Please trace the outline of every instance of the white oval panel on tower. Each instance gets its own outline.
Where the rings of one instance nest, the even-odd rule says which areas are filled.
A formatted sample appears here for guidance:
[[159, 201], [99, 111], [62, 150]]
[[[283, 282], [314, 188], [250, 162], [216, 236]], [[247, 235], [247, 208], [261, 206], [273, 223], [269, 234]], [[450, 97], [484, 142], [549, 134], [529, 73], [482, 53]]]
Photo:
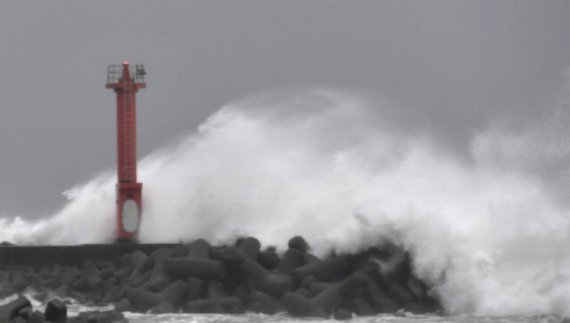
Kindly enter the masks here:
[[123, 228], [126, 232], [131, 233], [136, 232], [139, 222], [139, 212], [137, 203], [133, 199], [129, 199], [124, 202], [122, 209], [122, 220]]

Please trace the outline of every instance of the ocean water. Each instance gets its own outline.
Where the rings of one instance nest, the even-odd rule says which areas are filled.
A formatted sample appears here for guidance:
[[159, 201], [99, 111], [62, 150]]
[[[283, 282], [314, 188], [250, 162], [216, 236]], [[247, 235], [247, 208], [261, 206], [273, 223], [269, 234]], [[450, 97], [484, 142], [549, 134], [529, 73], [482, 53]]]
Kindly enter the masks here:
[[[307, 322], [312, 323], [341, 322], [332, 318], [328, 319], [312, 318], [300, 318], [292, 317], [286, 314], [268, 315], [250, 313], [239, 315], [213, 314], [189, 314], [185, 313], [167, 314], [147, 314], [124, 312], [124, 316], [132, 323], [300, 323]], [[360, 317], [354, 316], [349, 322], [356, 323], [567, 323], [564, 317], [553, 315], [529, 315], [487, 316], [465, 315], [417, 315], [402, 312], [395, 315], [384, 314], [368, 317]], [[93, 311], [104, 311], [113, 310], [113, 306], [90, 306], [77, 303], [73, 298], [62, 299], [68, 303], [68, 316], [77, 316], [80, 312]], [[35, 310], [44, 311], [46, 303], [36, 299], [34, 291], [29, 290], [25, 294], [30, 300]], [[0, 300], [0, 306], [15, 299], [17, 294]]]
[[[338, 322], [343, 322], [332, 319], [312, 319], [306, 318], [302, 319], [290, 317], [282, 315], [271, 316], [251, 314], [239, 315], [215, 315], [211, 314], [207, 315], [183, 314], [167, 315], [142, 315], [128, 314], [127, 317], [130, 322], [137, 323], [251, 323], [296, 323], [309, 322], [313, 323]], [[354, 317], [349, 321], [353, 323], [560, 323], [562, 318], [554, 316], [503, 316], [499, 317], [481, 316], [427, 316], [417, 315], [405, 317], [399, 317], [387, 315], [380, 315], [371, 317]]]
[[[569, 102], [564, 101], [546, 112], [543, 118], [516, 130], [499, 122], [490, 123], [489, 127], [472, 131], [460, 152], [453, 150], [428, 131], [404, 129], [388, 117], [391, 106], [357, 95], [323, 89], [294, 94], [263, 94], [226, 105], [186, 137], [141, 159], [139, 173], [144, 186], [144, 216], [139, 237], [144, 242], [177, 242], [204, 238], [214, 244], [232, 243], [238, 236], [256, 236], [264, 246], [272, 245], [283, 251], [289, 238], [295, 235], [304, 235], [318, 256], [333, 252], [355, 252], [390, 240], [412, 254], [414, 274], [435, 287], [449, 316], [409, 318], [390, 317], [360, 318], [355, 321], [409, 320], [430, 321], [547, 321], [570, 313], [570, 194], [570, 155]], [[69, 202], [58, 213], [34, 223], [6, 215], [0, 218], [0, 239], [22, 244], [66, 244], [110, 242], [113, 238], [114, 214], [114, 175], [111, 170], [66, 192]], [[133, 316], [133, 320], [162, 322], [226, 320], [297, 320], [284, 317], [245, 316], [168, 316]]]

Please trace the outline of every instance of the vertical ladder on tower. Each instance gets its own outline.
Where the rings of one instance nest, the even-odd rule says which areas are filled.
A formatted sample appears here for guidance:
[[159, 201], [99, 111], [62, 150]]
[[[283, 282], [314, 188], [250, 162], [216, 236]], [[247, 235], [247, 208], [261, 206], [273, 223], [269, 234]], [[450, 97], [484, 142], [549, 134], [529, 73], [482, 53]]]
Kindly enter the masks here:
[[125, 177], [124, 179], [130, 183], [133, 179], [132, 173], [133, 157], [134, 159], [132, 148], [133, 138], [133, 126], [132, 113], [135, 111], [131, 111], [131, 100], [132, 90], [130, 82], [126, 82], [124, 89], [125, 93], [123, 101], [123, 121], [124, 119], [123, 135], [125, 147], [123, 159], [124, 164], [123, 165], [124, 169], [123, 169]]

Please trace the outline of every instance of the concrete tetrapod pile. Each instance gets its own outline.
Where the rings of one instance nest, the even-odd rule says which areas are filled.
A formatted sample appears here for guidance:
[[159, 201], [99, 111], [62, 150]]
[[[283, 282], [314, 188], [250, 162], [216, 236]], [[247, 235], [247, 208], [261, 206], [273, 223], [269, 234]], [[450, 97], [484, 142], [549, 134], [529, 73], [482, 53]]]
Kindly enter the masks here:
[[[70, 297], [83, 304], [105, 305], [114, 303], [116, 312], [185, 313], [221, 313], [236, 314], [248, 312], [269, 314], [286, 313], [294, 316], [348, 319], [354, 315], [365, 316], [402, 311], [417, 313], [437, 313], [441, 311], [440, 305], [428, 286], [413, 275], [408, 254], [392, 245], [379, 248], [372, 248], [355, 255], [334, 255], [321, 259], [310, 253], [309, 245], [301, 236], [290, 238], [287, 251], [280, 255], [271, 247], [261, 250], [260, 242], [252, 237], [240, 239], [234, 246], [215, 247], [200, 239], [188, 244], [159, 249], [148, 255], [139, 250], [125, 256], [115, 262], [85, 262], [81, 269], [57, 266], [42, 269], [14, 270], [0, 273], [0, 296], [5, 297], [32, 287], [45, 301], [48, 295], [62, 298]], [[9, 320], [23, 317], [13, 313], [7, 316]]]

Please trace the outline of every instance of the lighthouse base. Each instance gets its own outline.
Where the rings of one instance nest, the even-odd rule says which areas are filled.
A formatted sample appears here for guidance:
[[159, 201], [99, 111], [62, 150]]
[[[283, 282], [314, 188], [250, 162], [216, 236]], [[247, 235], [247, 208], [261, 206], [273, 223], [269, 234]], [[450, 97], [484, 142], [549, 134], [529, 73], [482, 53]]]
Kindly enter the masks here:
[[117, 183], [117, 204], [116, 208], [117, 212], [116, 231], [117, 236], [116, 241], [123, 243], [135, 243], [137, 240], [140, 224], [142, 211], [142, 183]]

